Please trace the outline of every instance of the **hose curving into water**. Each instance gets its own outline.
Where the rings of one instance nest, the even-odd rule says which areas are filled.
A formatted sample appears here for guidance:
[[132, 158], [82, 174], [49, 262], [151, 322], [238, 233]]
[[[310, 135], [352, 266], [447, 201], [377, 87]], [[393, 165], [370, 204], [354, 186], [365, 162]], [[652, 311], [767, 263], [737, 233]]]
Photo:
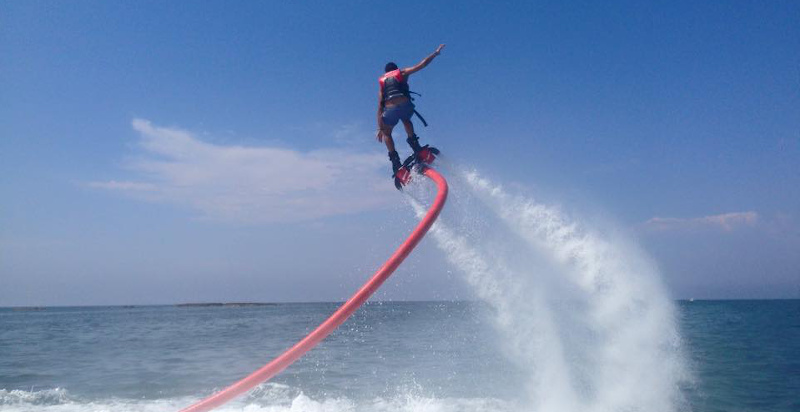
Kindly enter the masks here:
[[224, 404], [278, 374], [314, 347], [349, 318], [383, 283], [399, 266], [426, 234], [439, 215], [445, 203], [448, 192], [448, 186], [446, 181], [438, 172], [431, 168], [426, 168], [423, 173], [437, 185], [437, 194], [433, 204], [415, 229], [376, 273], [346, 302], [326, 320], [299, 342], [259, 369], [224, 389], [182, 410], [181, 412], [200, 412], [209, 411]]

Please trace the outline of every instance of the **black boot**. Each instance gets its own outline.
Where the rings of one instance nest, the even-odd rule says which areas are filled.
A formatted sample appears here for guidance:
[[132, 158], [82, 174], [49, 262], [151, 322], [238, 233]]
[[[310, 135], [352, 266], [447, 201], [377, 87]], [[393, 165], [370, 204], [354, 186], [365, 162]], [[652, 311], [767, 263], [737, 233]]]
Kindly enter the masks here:
[[411, 147], [414, 153], [417, 154], [422, 148], [419, 143], [419, 138], [415, 133], [414, 135], [407, 138], [407, 142]]
[[431, 163], [440, 152], [437, 148], [428, 145], [420, 146], [419, 142], [419, 138], [416, 134], [412, 136], [407, 138], [408, 143], [411, 147], [414, 152], [413, 157], [415, 161], [423, 164], [427, 164]]
[[400, 160], [399, 155], [396, 150], [391, 152], [389, 152], [389, 158], [392, 163], [392, 165], [393, 175], [397, 173], [397, 172], [402, 166], [402, 164]]

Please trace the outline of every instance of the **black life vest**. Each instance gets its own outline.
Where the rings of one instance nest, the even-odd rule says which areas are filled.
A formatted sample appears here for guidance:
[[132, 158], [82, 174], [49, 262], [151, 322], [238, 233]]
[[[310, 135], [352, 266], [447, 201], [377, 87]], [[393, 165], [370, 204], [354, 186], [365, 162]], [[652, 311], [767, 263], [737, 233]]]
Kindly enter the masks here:
[[400, 69], [397, 69], [386, 73], [379, 79], [379, 82], [382, 90], [383, 102], [387, 101], [400, 96], [404, 96], [410, 98], [410, 93], [408, 84]]
[[[397, 69], [386, 73], [378, 79], [382, 92], [383, 99], [381, 103], [382, 105], [387, 101], [395, 97], [404, 96], [412, 100], [411, 93], [419, 95], [419, 93], [410, 91], [407, 80], [403, 75], [400, 69]], [[428, 125], [425, 119], [414, 109], [414, 114], [418, 117], [426, 128]]]

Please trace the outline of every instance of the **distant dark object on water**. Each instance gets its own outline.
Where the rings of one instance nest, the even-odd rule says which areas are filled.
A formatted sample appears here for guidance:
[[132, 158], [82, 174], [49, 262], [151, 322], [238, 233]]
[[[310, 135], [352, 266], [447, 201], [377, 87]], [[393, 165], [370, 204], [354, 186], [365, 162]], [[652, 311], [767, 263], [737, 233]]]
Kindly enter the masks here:
[[181, 307], [239, 307], [262, 306], [273, 306], [278, 304], [276, 303], [269, 303], [247, 302], [239, 302], [221, 303], [217, 303], [213, 302], [211, 303], [189, 303], [177, 304], [174, 306]]
[[16, 307], [12, 308], [12, 311], [43, 311], [47, 308], [43, 307]]

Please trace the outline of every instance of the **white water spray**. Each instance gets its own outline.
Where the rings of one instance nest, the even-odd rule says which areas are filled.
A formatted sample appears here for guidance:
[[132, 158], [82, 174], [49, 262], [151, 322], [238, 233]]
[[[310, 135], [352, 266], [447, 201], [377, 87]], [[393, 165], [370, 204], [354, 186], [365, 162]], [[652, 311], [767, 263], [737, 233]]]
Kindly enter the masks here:
[[[520, 401], [522, 410], [569, 412], [615, 412], [619, 411], [670, 412], [689, 408], [681, 395], [679, 385], [688, 379], [682, 358], [674, 307], [659, 279], [657, 271], [643, 252], [623, 241], [600, 236], [554, 208], [523, 197], [514, 196], [473, 172], [451, 173], [451, 212], [433, 226], [432, 233], [452, 264], [462, 272], [478, 298], [490, 304], [509, 357], [529, 378]], [[451, 214], [464, 223], [460, 225], [448, 221]], [[425, 212], [420, 205], [411, 200], [418, 213]]]

